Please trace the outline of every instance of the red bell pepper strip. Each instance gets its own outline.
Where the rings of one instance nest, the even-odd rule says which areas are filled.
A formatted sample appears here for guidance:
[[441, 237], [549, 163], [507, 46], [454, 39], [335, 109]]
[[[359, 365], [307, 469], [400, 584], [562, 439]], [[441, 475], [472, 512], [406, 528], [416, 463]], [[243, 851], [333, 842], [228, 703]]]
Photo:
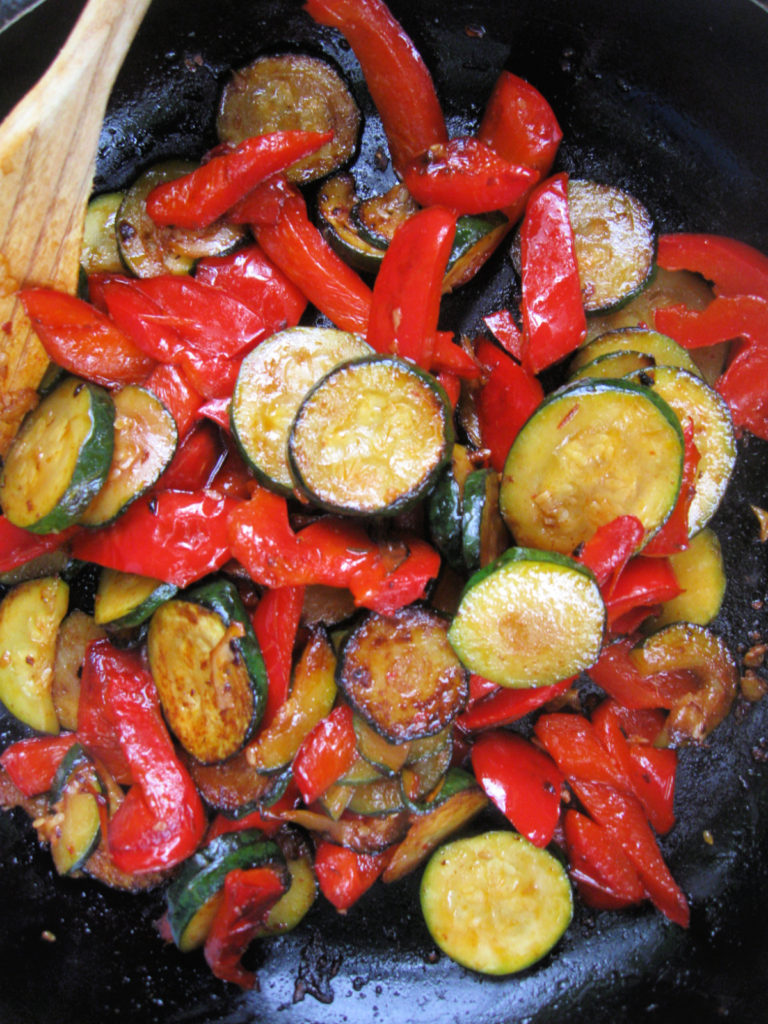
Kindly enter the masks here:
[[133, 784], [110, 822], [107, 837], [110, 854], [117, 867], [129, 873], [155, 870], [179, 864], [197, 848], [205, 831], [206, 815], [193, 781], [178, 757], [164, 722], [154, 681], [137, 652], [117, 649], [107, 640], [94, 641], [87, 651], [90, 668], [104, 682], [105, 714], [113, 723], [121, 750], [131, 770]]
[[665, 557], [647, 557], [643, 555], [636, 555], [628, 561], [612, 588], [610, 594], [604, 596], [609, 630], [613, 630], [618, 619], [632, 610], [657, 605], [678, 596], [682, 591], [669, 559]]
[[335, 253], [316, 226], [309, 219], [304, 199], [298, 189], [277, 178], [256, 189], [241, 210], [241, 216], [250, 223], [257, 241], [268, 257], [304, 294], [311, 303], [341, 329], [364, 333], [367, 327], [372, 295], [371, 290], [358, 274]]
[[402, 180], [411, 195], [422, 206], [440, 206], [450, 209], [458, 215], [477, 214], [508, 208], [527, 194], [539, 178], [538, 171], [509, 162], [480, 140], [472, 137], [456, 137], [447, 142], [433, 145], [407, 162], [402, 168]]
[[307, 304], [306, 296], [283, 272], [270, 261], [259, 247], [254, 244], [237, 250], [230, 255], [204, 258], [197, 262], [194, 273], [195, 279], [205, 285], [220, 288], [250, 308], [260, 312], [270, 326], [270, 332], [298, 324]]
[[697, 473], [701, 455], [694, 439], [696, 431], [690, 419], [684, 426], [684, 464], [679, 494], [674, 508], [663, 526], [650, 540], [643, 549], [646, 556], [668, 556], [687, 548], [689, 541], [689, 511], [695, 495]]
[[357, 754], [357, 742], [353, 724], [352, 710], [348, 705], [342, 704], [332, 710], [327, 716], [314, 726], [302, 742], [293, 762], [293, 775], [304, 803], [309, 805], [317, 799], [350, 768]]
[[399, 170], [409, 160], [434, 144], [447, 141], [447, 132], [442, 111], [430, 73], [414, 45], [382, 0], [305, 0], [305, 9], [318, 23], [340, 29], [352, 48], [361, 66], [368, 89], [378, 112], [387, 138], [394, 167]]
[[588, 670], [593, 681], [609, 695], [625, 707], [633, 709], [648, 709], [669, 708], [678, 699], [695, 686], [694, 676], [689, 671], [672, 671], [645, 676], [639, 672], [629, 655], [635, 641], [628, 637], [604, 647], [597, 662]]
[[4, 516], [0, 515], [0, 572], [6, 572], [18, 567], [35, 558], [59, 549], [80, 530], [77, 526], [55, 533], [39, 535], [30, 532], [9, 522]]
[[218, 152], [191, 173], [156, 186], [146, 199], [146, 210], [156, 224], [193, 229], [207, 228], [267, 177], [284, 170], [301, 158], [315, 151], [332, 139], [333, 132], [291, 131], [279, 131], [248, 138], [234, 148]]
[[672, 876], [663, 858], [642, 806], [634, 795], [602, 782], [574, 780], [570, 783], [576, 795], [591, 817], [608, 831], [621, 846], [636, 870], [645, 889], [655, 906], [672, 921], [684, 927], [689, 927], [690, 913], [686, 897]]
[[171, 413], [175, 419], [179, 438], [183, 439], [194, 424], [197, 412], [203, 401], [202, 396], [193, 386], [183, 368], [159, 363], [146, 379], [145, 386], [157, 396]]
[[487, 372], [484, 382], [475, 392], [475, 405], [483, 444], [490, 452], [490, 461], [493, 468], [501, 472], [511, 445], [520, 429], [543, 398], [544, 394], [541, 384], [533, 374], [487, 339], [482, 338], [476, 343], [475, 352], [478, 362]]
[[746, 344], [738, 349], [725, 371], [715, 383], [716, 390], [728, 404], [735, 426], [748, 430], [756, 436], [768, 441], [768, 390], [765, 386], [765, 381], [768, 377], [768, 344]]
[[687, 233], [661, 234], [658, 240], [657, 264], [667, 270], [686, 270], [700, 274], [713, 283], [716, 295], [756, 295], [768, 300], [768, 257], [748, 244], [721, 235]]
[[24, 796], [31, 797], [48, 792], [52, 785], [58, 768], [65, 754], [78, 739], [76, 733], [62, 733], [54, 736], [37, 736], [25, 738], [8, 746], [0, 756], [0, 764], [16, 787]]
[[452, 408], [455, 409], [461, 397], [461, 382], [462, 378], [452, 371], [444, 370], [433, 368], [432, 372], [438, 382], [444, 390]]
[[154, 367], [154, 360], [138, 347], [132, 339], [105, 315], [83, 299], [50, 288], [26, 288], [19, 292], [22, 303], [45, 350], [52, 361], [71, 373], [102, 385], [142, 382]]
[[453, 341], [452, 332], [436, 331], [433, 336], [433, 350], [431, 364], [431, 370], [434, 374], [447, 373], [453, 374], [461, 379], [470, 380], [478, 379], [482, 373], [480, 367], [474, 356], [463, 347]]
[[358, 853], [349, 848], [337, 845], [326, 840], [321, 840], [316, 847], [314, 867], [321, 892], [338, 911], [344, 913], [372, 886], [384, 869], [388, 860], [388, 853], [366, 854]]
[[143, 352], [162, 363], [177, 363], [187, 347], [185, 341], [163, 315], [163, 310], [157, 301], [139, 287], [137, 280], [121, 275], [101, 275], [100, 296], [108, 315], [135, 343]]
[[157, 483], [160, 490], [175, 490], [198, 491], [210, 486], [218, 469], [226, 456], [215, 427], [208, 422], [201, 422], [190, 431], [178, 446], [171, 462]]
[[536, 374], [557, 362], [580, 345], [586, 335], [586, 317], [581, 296], [580, 281], [568, 208], [567, 174], [562, 173], [548, 179], [536, 188], [529, 199], [521, 227], [522, 305], [524, 336], [523, 364]]
[[598, 528], [593, 536], [585, 543], [578, 556], [578, 560], [592, 571], [604, 597], [611, 594], [616, 583], [631, 557], [639, 548], [646, 533], [642, 523], [636, 516], [624, 515], [616, 518]]
[[288, 886], [282, 873], [273, 867], [259, 867], [247, 869], [234, 869], [227, 873], [224, 883], [223, 898], [216, 912], [203, 949], [205, 959], [215, 977], [247, 989], [255, 988], [256, 976], [241, 965], [241, 958], [264, 922], [270, 910], [285, 892]]
[[688, 350], [740, 338], [744, 338], [757, 344], [768, 345], [768, 298], [747, 294], [732, 296], [717, 296], [702, 310], [693, 310], [681, 305], [661, 307], [654, 311], [654, 325], [656, 329], [671, 337]]
[[304, 586], [286, 586], [265, 590], [252, 616], [252, 623], [265, 664], [268, 681], [268, 690], [265, 708], [261, 721], [261, 728], [267, 727], [272, 721], [277, 710], [289, 695], [294, 651], [304, 600], [305, 592]]
[[[511, 689], [496, 687], [488, 694], [473, 703], [471, 698], [467, 709], [457, 717], [456, 723], [463, 731], [474, 732], [506, 725], [519, 720], [532, 711], [541, 707], [567, 691], [574, 679], [568, 678], [550, 686], [520, 689]], [[470, 694], [472, 691], [472, 680], [478, 677], [470, 678]]]
[[500, 730], [483, 733], [471, 747], [471, 761], [474, 774], [485, 793], [510, 821], [517, 830], [536, 846], [544, 847], [551, 841], [559, 818], [563, 775], [550, 757], [522, 736]]
[[222, 566], [230, 557], [228, 534], [228, 519], [240, 502], [236, 499], [221, 495], [212, 490], [194, 492], [158, 491], [138, 499], [116, 522], [102, 528], [78, 534], [73, 541], [72, 549], [74, 557], [106, 567], [153, 577], [184, 587]]
[[417, 212], [400, 225], [385, 253], [375, 281], [366, 336], [368, 342], [377, 352], [394, 354], [412, 361], [425, 370], [431, 369], [439, 314], [442, 283], [455, 234], [456, 216], [450, 211], [436, 206]]
[[508, 71], [502, 71], [487, 102], [477, 134], [478, 138], [509, 162], [529, 167], [537, 171], [543, 177], [550, 172], [562, 138], [562, 132], [550, 104], [533, 85]]
[[107, 711], [107, 692], [108, 678], [104, 672], [99, 648], [89, 645], [84, 658], [80, 686], [77, 721], [77, 738], [89, 754], [104, 765], [109, 774], [121, 785], [130, 786], [134, 781], [131, 768], [122, 750], [116, 724]]
[[522, 362], [523, 352], [523, 336], [509, 310], [503, 309], [482, 318], [484, 323], [504, 350], [518, 361]]
[[564, 815], [564, 830], [570, 873], [585, 903], [596, 909], [618, 909], [642, 902], [646, 897], [645, 889], [635, 868], [622, 848], [607, 829], [578, 811], [571, 809]]
[[622, 765], [616, 762], [602, 744], [599, 736], [593, 725], [583, 715], [564, 712], [556, 712], [540, 716], [534, 726], [534, 735], [552, 758], [568, 781], [581, 780], [596, 781], [631, 792], [631, 784], [628, 776]]

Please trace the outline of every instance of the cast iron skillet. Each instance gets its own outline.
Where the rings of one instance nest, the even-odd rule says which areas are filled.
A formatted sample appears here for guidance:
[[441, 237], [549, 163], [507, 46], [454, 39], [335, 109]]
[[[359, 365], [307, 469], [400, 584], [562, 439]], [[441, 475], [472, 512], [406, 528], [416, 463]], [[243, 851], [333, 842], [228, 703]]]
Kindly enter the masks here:
[[[768, 704], [738, 707], [705, 749], [683, 752], [679, 788], [679, 824], [663, 844], [670, 866], [692, 902], [692, 928], [686, 933], [649, 909], [602, 915], [578, 908], [573, 925], [553, 954], [524, 974], [498, 981], [474, 975], [436, 955], [417, 908], [417, 878], [371, 893], [344, 918], [320, 902], [297, 932], [254, 953], [262, 991], [246, 995], [211, 978], [199, 955], [182, 955], [162, 943], [152, 928], [161, 908], [161, 896], [134, 897], [104, 890], [87, 880], [58, 880], [21, 814], [0, 814], [0, 1021], [9, 1024], [100, 1024], [108, 1020], [165, 1024], [357, 1022], [496, 1024], [507, 1022], [668, 1021], [685, 1011], [704, 1023], [729, 1017], [742, 1024], [764, 1020], [768, 977], [768, 868]], [[434, 74], [453, 132], [473, 128], [498, 72], [505, 66], [533, 82], [550, 99], [566, 132], [558, 167], [628, 187], [647, 203], [661, 229], [730, 233], [768, 252], [764, 159], [768, 149], [768, 12], [749, 0], [486, 0], [393, 0], [392, 5]], [[266, 51], [297, 49], [326, 55], [342, 68], [367, 114], [371, 111], [355, 60], [338, 37], [311, 24], [297, 0], [156, 0], [114, 92], [99, 155], [97, 189], [123, 186], [147, 163], [169, 155], [199, 156], [211, 143], [215, 99], [229, 70]], [[731, 580], [718, 626], [737, 656], [766, 634], [766, 555], [749, 504], [768, 505], [768, 447], [749, 437], [742, 443], [738, 470], [716, 522]], [[30, 0], [0, 0], [0, 106], [3, 112], [43, 72], [83, 2], [48, 0], [13, 22]], [[514, 276], [506, 253], [499, 253], [471, 288], [445, 302], [445, 322], [457, 330], [479, 330], [481, 315], [515, 298]], [[380, 137], [370, 118], [358, 165], [369, 166]], [[1, 740], [20, 735], [6, 719]]]

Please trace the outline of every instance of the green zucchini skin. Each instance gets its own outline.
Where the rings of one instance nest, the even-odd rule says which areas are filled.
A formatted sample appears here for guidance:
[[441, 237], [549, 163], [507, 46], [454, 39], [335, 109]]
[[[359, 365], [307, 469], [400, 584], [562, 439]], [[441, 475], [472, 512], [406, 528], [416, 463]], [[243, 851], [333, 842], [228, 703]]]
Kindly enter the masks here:
[[0, 482], [0, 503], [7, 520], [34, 533], [59, 533], [76, 522], [102, 487], [108, 473], [114, 446], [114, 404], [107, 390], [87, 381], [68, 376], [26, 417], [6, 457]]
[[174, 942], [184, 952], [203, 944], [206, 932], [195, 919], [222, 889], [227, 873], [234, 869], [247, 869], [260, 866], [273, 865], [286, 872], [285, 858], [277, 843], [268, 839], [256, 828], [220, 834], [185, 861], [166, 891], [167, 915]]
[[307, 501], [323, 509], [340, 514], [393, 516], [413, 506], [427, 494], [450, 456], [454, 440], [453, 418], [449, 398], [435, 378], [407, 361], [394, 356], [374, 355], [344, 362], [327, 373], [306, 395], [293, 422], [288, 441], [288, 460], [297, 490]]
[[113, 630], [132, 629], [145, 623], [161, 604], [175, 596], [179, 592], [176, 585], [134, 574], [108, 569], [102, 569], [95, 597], [94, 608], [94, 619], [97, 624]]
[[58, 823], [52, 831], [50, 839], [52, 858], [57, 872], [61, 875], [71, 875], [79, 872], [96, 849], [102, 837], [100, 803], [104, 798], [104, 786], [93, 762], [80, 743], [76, 742], [67, 751], [56, 772], [49, 796], [49, 803]]
[[86, 275], [97, 273], [123, 273], [126, 269], [120, 254], [115, 225], [118, 213], [123, 200], [123, 192], [114, 191], [96, 196], [89, 202], [86, 212], [80, 260], [81, 268]]

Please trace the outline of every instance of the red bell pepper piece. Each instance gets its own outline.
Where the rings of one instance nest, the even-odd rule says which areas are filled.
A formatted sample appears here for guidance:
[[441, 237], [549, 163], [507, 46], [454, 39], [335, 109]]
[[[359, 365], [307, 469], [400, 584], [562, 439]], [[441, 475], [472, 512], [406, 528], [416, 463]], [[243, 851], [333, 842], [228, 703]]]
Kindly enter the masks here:
[[700, 274], [713, 283], [716, 295], [730, 296], [737, 295], [756, 295], [768, 300], [768, 257], [748, 244], [723, 236], [708, 234], [684, 233], [661, 234], [658, 240], [657, 264], [667, 270], [686, 270]]
[[103, 671], [99, 648], [89, 645], [84, 660], [80, 683], [77, 722], [77, 738], [90, 755], [103, 764], [111, 776], [121, 785], [130, 786], [134, 782], [131, 768], [120, 745], [119, 734], [115, 723], [108, 713], [106, 695], [108, 679]]
[[431, 363], [431, 371], [436, 375], [440, 373], [451, 373], [463, 380], [474, 380], [480, 377], [481, 371], [477, 361], [470, 352], [460, 345], [455, 343], [451, 332], [436, 331], [433, 336], [433, 351]]
[[753, 344], [747, 343], [738, 349], [725, 371], [717, 380], [715, 386], [717, 391], [728, 404], [735, 425], [748, 430], [756, 436], [768, 441], [768, 391], [764, 383], [768, 376], [768, 344]]
[[536, 846], [544, 847], [551, 841], [560, 816], [560, 804], [563, 775], [550, 757], [522, 736], [500, 730], [483, 733], [471, 747], [471, 760], [473, 771], [481, 787], [517, 830]]
[[557, 362], [580, 345], [586, 336], [586, 316], [583, 305], [572, 229], [568, 213], [567, 174], [562, 173], [548, 179], [536, 188], [528, 201], [521, 228], [522, 302], [524, 341], [523, 363], [536, 374]]
[[448, 210], [436, 206], [418, 212], [406, 220], [397, 230], [385, 254], [375, 281], [366, 337], [369, 344], [378, 352], [396, 354], [427, 370], [431, 369], [438, 321], [442, 283], [455, 234], [456, 216]]
[[622, 847], [635, 868], [645, 889], [655, 906], [672, 921], [684, 927], [689, 925], [690, 913], [686, 897], [672, 876], [663, 858], [642, 806], [634, 795], [602, 782], [573, 780], [571, 784], [579, 800], [593, 819], [607, 830]]
[[137, 652], [117, 649], [107, 640], [99, 640], [90, 645], [87, 656], [90, 671], [98, 676], [103, 686], [105, 715], [112, 722], [123, 756], [130, 767], [133, 784], [110, 822], [107, 837], [110, 854], [117, 867], [129, 873], [155, 870], [179, 863], [197, 849], [205, 830], [206, 818], [202, 803], [190, 776], [178, 757], [164, 722], [154, 681]]
[[662, 527], [645, 546], [644, 554], [648, 556], [667, 556], [687, 548], [689, 541], [689, 511], [695, 495], [697, 471], [701, 456], [694, 439], [695, 429], [690, 420], [684, 426], [684, 464], [679, 494], [674, 508]]
[[186, 349], [185, 341], [163, 315], [163, 310], [157, 301], [139, 287], [137, 280], [121, 275], [102, 275], [100, 287], [101, 300], [110, 317], [135, 343], [143, 352], [162, 363], [173, 363], [178, 361]]
[[433, 145], [447, 141], [447, 132], [442, 111], [430, 73], [414, 45], [382, 0], [305, 0], [305, 9], [318, 22], [341, 30], [359, 61], [369, 91], [380, 117], [387, 138], [394, 167], [399, 170], [408, 161]]
[[314, 726], [302, 742], [293, 762], [293, 775], [304, 803], [309, 805], [317, 799], [350, 768], [357, 754], [357, 743], [351, 707], [343, 704], [334, 708], [327, 716]]
[[617, 909], [641, 902], [646, 898], [645, 889], [635, 868], [626, 854], [607, 829], [578, 811], [570, 809], [564, 815], [564, 832], [571, 876], [586, 904], [597, 909]]
[[523, 336], [509, 310], [503, 309], [482, 318], [485, 324], [505, 351], [520, 363], [523, 359]]
[[37, 736], [25, 738], [7, 747], [0, 756], [0, 764], [18, 790], [28, 798], [48, 792], [52, 785], [58, 768], [64, 756], [78, 738], [75, 733], [63, 733], [55, 736]]
[[562, 132], [550, 104], [533, 85], [508, 71], [501, 71], [487, 104], [477, 134], [478, 138], [509, 162], [537, 170], [542, 178], [549, 173], [561, 142]]
[[363, 854], [346, 847], [340, 846], [322, 839], [316, 846], [314, 867], [321, 892], [338, 911], [345, 912], [372, 886], [384, 869], [388, 860], [387, 852], [375, 854]]
[[282, 873], [273, 867], [259, 867], [247, 869], [232, 869], [225, 877], [223, 895], [204, 945], [204, 957], [215, 977], [251, 990], [256, 984], [256, 976], [241, 965], [241, 958], [264, 922], [270, 910], [285, 892], [288, 886]]
[[593, 725], [582, 715], [563, 712], [540, 715], [534, 726], [534, 733], [536, 737], [558, 766], [568, 781], [581, 780], [596, 781], [631, 792], [631, 783], [621, 764], [615, 761], [603, 745]]
[[218, 469], [226, 455], [215, 427], [208, 422], [201, 422], [190, 431], [178, 446], [173, 458], [158, 482], [158, 488], [162, 490], [175, 490], [198, 491], [204, 489], [212, 483]]
[[268, 690], [265, 708], [261, 721], [261, 727], [265, 728], [271, 723], [277, 710], [289, 695], [294, 651], [304, 600], [305, 592], [304, 586], [286, 586], [264, 590], [252, 618], [252, 623], [265, 664], [268, 681]]
[[609, 629], [613, 631], [618, 620], [627, 613], [635, 609], [652, 607], [678, 596], [682, 591], [669, 559], [665, 557], [648, 557], [644, 555], [636, 555], [629, 560], [623, 569], [608, 595], [604, 596]]
[[146, 199], [147, 212], [156, 224], [193, 229], [206, 228], [223, 215], [263, 180], [287, 168], [296, 161], [318, 149], [332, 139], [333, 132], [291, 131], [279, 131], [249, 138], [232, 149], [219, 150], [198, 168], [183, 176], [156, 186]]
[[158, 491], [138, 499], [115, 523], [95, 530], [78, 534], [73, 541], [72, 549], [74, 557], [106, 567], [153, 577], [183, 587], [219, 568], [229, 559], [228, 521], [232, 512], [241, 503], [236, 499], [221, 495], [212, 490], [194, 492]]
[[589, 675], [607, 694], [626, 707], [634, 709], [647, 709], [668, 708], [681, 696], [690, 691], [695, 684], [692, 674], [687, 671], [672, 671], [651, 675], [644, 675], [640, 673], [630, 658], [629, 653], [635, 642], [631, 637], [604, 646], [597, 662], [589, 670]]
[[480, 140], [472, 137], [456, 137], [447, 142], [433, 145], [407, 162], [401, 170], [403, 182], [414, 199], [422, 206], [442, 206], [454, 211], [457, 215], [478, 214], [510, 207], [528, 193], [539, 177], [537, 171], [509, 162]]
[[257, 241], [268, 257], [301, 290], [311, 303], [341, 329], [365, 333], [372, 297], [371, 290], [354, 270], [337, 255], [308, 216], [305, 201], [298, 189], [277, 178], [256, 189], [241, 209], [240, 216], [250, 223]]
[[435, 367], [432, 371], [436, 379], [445, 392], [452, 408], [455, 408], [461, 397], [461, 377], [452, 371], [439, 369]]
[[175, 419], [179, 438], [183, 439], [194, 424], [197, 412], [203, 400], [201, 395], [193, 386], [188, 376], [181, 367], [163, 364], [158, 364], [146, 379], [145, 386], [155, 394], [169, 410]]
[[541, 384], [533, 374], [500, 349], [491, 340], [480, 338], [476, 344], [475, 352], [478, 362], [487, 372], [487, 377], [475, 393], [475, 405], [483, 444], [490, 452], [490, 461], [493, 468], [501, 472], [511, 445], [520, 429], [543, 398], [544, 394]]
[[578, 560], [592, 571], [604, 596], [610, 595], [616, 582], [633, 554], [639, 549], [645, 534], [645, 530], [640, 520], [633, 515], [622, 515], [597, 528], [595, 533], [583, 546], [578, 556]]
[[470, 699], [467, 710], [457, 717], [456, 722], [459, 727], [469, 733], [509, 724], [522, 718], [530, 712], [539, 708], [567, 691], [573, 681], [572, 677], [549, 686], [518, 689], [512, 689], [493, 687], [489, 694], [472, 702], [472, 681], [478, 677], [472, 676], [470, 680]]
[[270, 261], [258, 246], [254, 244], [237, 250], [230, 255], [204, 258], [197, 262], [194, 273], [195, 279], [203, 284], [221, 289], [263, 316], [271, 332], [298, 324], [307, 304], [306, 296], [283, 272]]
[[9, 522], [4, 516], [0, 515], [0, 572], [6, 572], [24, 564], [39, 556], [56, 550], [64, 545], [80, 530], [77, 526], [55, 533], [40, 535], [32, 533]]
[[22, 288], [19, 295], [36, 333], [51, 360], [72, 374], [102, 385], [142, 382], [154, 367], [154, 360], [139, 348], [131, 338], [106, 316], [87, 302], [77, 297], [49, 288]]
[[681, 305], [661, 307], [654, 311], [654, 325], [656, 329], [671, 337], [687, 349], [694, 349], [740, 338], [744, 338], [757, 344], [768, 345], [768, 298], [746, 294], [733, 296], [717, 296], [702, 310], [693, 310]]

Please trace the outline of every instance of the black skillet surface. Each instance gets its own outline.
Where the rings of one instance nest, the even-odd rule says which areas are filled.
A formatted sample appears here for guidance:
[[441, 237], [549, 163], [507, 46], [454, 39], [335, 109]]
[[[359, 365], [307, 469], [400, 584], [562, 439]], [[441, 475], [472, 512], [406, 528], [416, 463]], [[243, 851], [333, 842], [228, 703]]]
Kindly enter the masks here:
[[[663, 844], [669, 864], [692, 903], [692, 927], [686, 933], [649, 909], [597, 915], [578, 907], [573, 925], [553, 954], [524, 974], [501, 980], [475, 976], [436, 954], [417, 909], [417, 877], [385, 889], [379, 886], [344, 918], [319, 902], [298, 932], [253, 953], [262, 991], [247, 995], [210, 977], [199, 955], [182, 955], [163, 944], [152, 930], [162, 899], [108, 892], [87, 880], [57, 880], [21, 814], [0, 814], [0, 1023], [5, 1024], [215, 1024], [414, 1024], [480, 1024], [672, 1021], [684, 1012], [699, 1021], [765, 1022], [768, 975], [768, 702], [755, 706], [739, 704], [706, 749], [682, 752], [677, 826]], [[392, 6], [432, 69], [453, 132], [473, 128], [498, 72], [505, 67], [529, 79], [550, 99], [565, 131], [558, 167], [625, 186], [646, 201], [660, 228], [729, 233], [768, 251], [764, 156], [768, 155], [768, 11], [750, 0], [469, 0], [393, 0]], [[143, 165], [172, 154], [197, 156], [211, 143], [215, 100], [229, 69], [270, 50], [298, 49], [327, 55], [345, 71], [366, 114], [371, 112], [355, 59], [335, 34], [312, 25], [297, 0], [155, 0], [114, 93], [101, 141], [97, 188], [124, 186]], [[739, 465], [717, 521], [731, 583], [718, 626], [737, 655], [767, 635], [766, 554], [749, 504], [768, 505], [768, 447], [751, 437], [742, 444]], [[83, 2], [46, 0], [22, 18], [13, 19], [31, 0], [0, 0], [0, 108], [3, 112], [43, 72]], [[506, 253], [499, 253], [471, 288], [445, 302], [445, 323], [465, 332], [480, 328], [481, 316], [514, 297], [514, 277]], [[357, 171], [368, 188], [377, 184], [365, 171], [381, 138], [374, 120], [367, 121]], [[1, 740], [18, 735], [6, 719]]]

